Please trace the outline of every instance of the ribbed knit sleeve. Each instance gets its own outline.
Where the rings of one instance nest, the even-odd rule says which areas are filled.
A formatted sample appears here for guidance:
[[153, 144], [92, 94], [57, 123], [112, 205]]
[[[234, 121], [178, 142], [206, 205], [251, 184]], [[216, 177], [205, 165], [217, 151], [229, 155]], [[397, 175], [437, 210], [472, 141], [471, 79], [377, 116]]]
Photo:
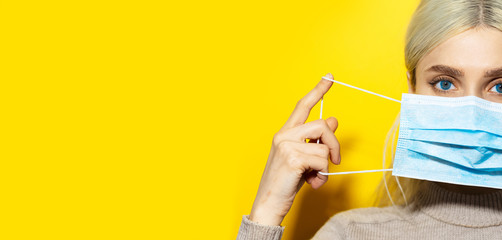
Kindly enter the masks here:
[[248, 215], [244, 215], [241, 224], [237, 238], [237, 240], [280, 240], [282, 236], [283, 230], [284, 232], [284, 227], [280, 226], [273, 226], [263, 225], [249, 220]]

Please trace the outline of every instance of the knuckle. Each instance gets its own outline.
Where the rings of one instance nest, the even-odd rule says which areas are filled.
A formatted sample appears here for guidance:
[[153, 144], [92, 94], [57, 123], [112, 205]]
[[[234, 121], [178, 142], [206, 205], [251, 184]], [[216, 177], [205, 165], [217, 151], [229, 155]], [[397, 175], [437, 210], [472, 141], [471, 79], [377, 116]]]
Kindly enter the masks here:
[[307, 108], [306, 100], [304, 96], [303, 98], [300, 99], [296, 104], [295, 108], [298, 109], [302, 109]]
[[314, 121], [314, 125], [317, 131], [323, 131], [327, 126], [328, 128], [328, 126], [325, 120], [323, 119], [318, 119]]
[[303, 164], [302, 158], [301, 158], [300, 154], [299, 154], [295, 152], [291, 152], [288, 157], [287, 160], [289, 166], [294, 169], [298, 169], [302, 168]]
[[275, 148], [278, 148], [281, 142], [282, 142], [281, 135], [280, 133], [275, 133], [277, 134], [274, 134], [273, 138], [272, 143]]
[[330, 151], [329, 147], [326, 145], [323, 144], [321, 145], [320, 146], [323, 156], [327, 156], [326, 157], [329, 155]]
[[322, 119], [318, 119], [319, 123], [320, 126], [324, 128], [329, 128], [329, 126], [326, 120]]
[[284, 141], [279, 143], [278, 148], [280, 153], [288, 166], [293, 169], [299, 169], [303, 166], [301, 153], [295, 149], [292, 143], [287, 141]]
[[290, 154], [290, 153], [292, 149], [291, 144], [286, 141], [281, 141], [277, 144], [277, 148], [281, 153], [286, 155]]

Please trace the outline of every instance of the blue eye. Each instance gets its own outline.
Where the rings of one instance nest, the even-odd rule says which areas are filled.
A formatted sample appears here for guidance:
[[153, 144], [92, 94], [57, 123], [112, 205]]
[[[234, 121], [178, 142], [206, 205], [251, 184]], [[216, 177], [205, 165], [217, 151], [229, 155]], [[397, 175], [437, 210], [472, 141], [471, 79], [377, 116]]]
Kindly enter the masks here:
[[496, 91], [498, 93], [502, 93], [502, 83], [500, 83], [491, 88], [490, 91]]
[[435, 85], [436, 88], [446, 91], [446, 90], [455, 89], [454, 84], [453, 86], [452, 82], [446, 80], [442, 80], [438, 82]]

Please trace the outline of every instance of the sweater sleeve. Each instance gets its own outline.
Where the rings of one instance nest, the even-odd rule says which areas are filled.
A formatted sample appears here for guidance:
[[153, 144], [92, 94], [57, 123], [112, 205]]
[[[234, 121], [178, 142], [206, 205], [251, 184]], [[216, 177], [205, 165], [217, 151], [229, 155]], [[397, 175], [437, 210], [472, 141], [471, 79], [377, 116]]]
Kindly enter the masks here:
[[282, 236], [283, 230], [284, 232], [284, 227], [280, 226], [273, 226], [263, 225], [249, 220], [248, 215], [244, 215], [242, 219], [241, 225], [238, 233], [237, 240], [280, 240]]

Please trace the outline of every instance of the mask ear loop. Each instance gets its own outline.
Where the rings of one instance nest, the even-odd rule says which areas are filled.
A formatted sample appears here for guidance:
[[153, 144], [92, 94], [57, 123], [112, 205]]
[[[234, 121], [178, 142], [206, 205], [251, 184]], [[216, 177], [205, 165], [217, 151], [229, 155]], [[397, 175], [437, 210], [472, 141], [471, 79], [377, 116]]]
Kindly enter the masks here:
[[[392, 133], [392, 138], [391, 155], [394, 159], [394, 154], [395, 140], [396, 130], [399, 122], [400, 114], [398, 114], [391, 128], [386, 137], [384, 146], [383, 155], [383, 159], [382, 163], [384, 168], [380, 170], [373, 170], [357, 171], [337, 173], [328, 173], [318, 172], [322, 175], [329, 175], [348, 174], [352, 173], [375, 172], [380, 171], [384, 172], [383, 175], [384, 184], [386, 189], [387, 194], [393, 206], [396, 206], [389, 191], [385, 175], [385, 171], [392, 171], [392, 169], [385, 169], [386, 165], [387, 148], [389, 139], [390, 139]], [[401, 103], [401, 101], [379, 94], [357, 87], [341, 82], [331, 79], [324, 77], [321, 78], [323, 79], [362, 91], [371, 94], [396, 102]], [[400, 190], [407, 207], [408, 203], [401, 185], [398, 177], [396, 175], [395, 177], [398, 187]], [[321, 99], [320, 117], [322, 120], [323, 102], [323, 96]], [[319, 139], [317, 139], [317, 144], [319, 144]]]
[[[401, 103], [401, 101], [392, 98], [376, 93], [357, 87], [341, 82], [331, 79], [324, 77], [321, 78], [341, 85], [355, 89], [374, 95], [390, 100], [396, 102]], [[371, 170], [355, 171], [346, 172], [330, 173], [318, 172], [319, 174], [324, 175], [339, 175], [346, 174], [361, 173], [376, 172], [380, 172], [391, 171], [394, 169], [385, 169], [385, 155], [386, 157], [385, 147], [384, 149], [384, 169]], [[322, 119], [323, 103], [323, 101], [324, 95], [321, 99], [320, 119]], [[384, 181], [387, 191], [390, 197], [390, 194], [388, 190], [387, 185], [385, 181], [385, 177], [384, 176]], [[388, 133], [386, 140], [385, 146], [386, 146], [387, 146], [388, 139], [390, 138]], [[319, 139], [317, 139], [317, 144], [320, 144]]]
[[[323, 111], [323, 101], [324, 95], [321, 99], [320, 114], [320, 119], [322, 119]], [[320, 138], [317, 139], [317, 144], [321, 143], [320, 142]]]

